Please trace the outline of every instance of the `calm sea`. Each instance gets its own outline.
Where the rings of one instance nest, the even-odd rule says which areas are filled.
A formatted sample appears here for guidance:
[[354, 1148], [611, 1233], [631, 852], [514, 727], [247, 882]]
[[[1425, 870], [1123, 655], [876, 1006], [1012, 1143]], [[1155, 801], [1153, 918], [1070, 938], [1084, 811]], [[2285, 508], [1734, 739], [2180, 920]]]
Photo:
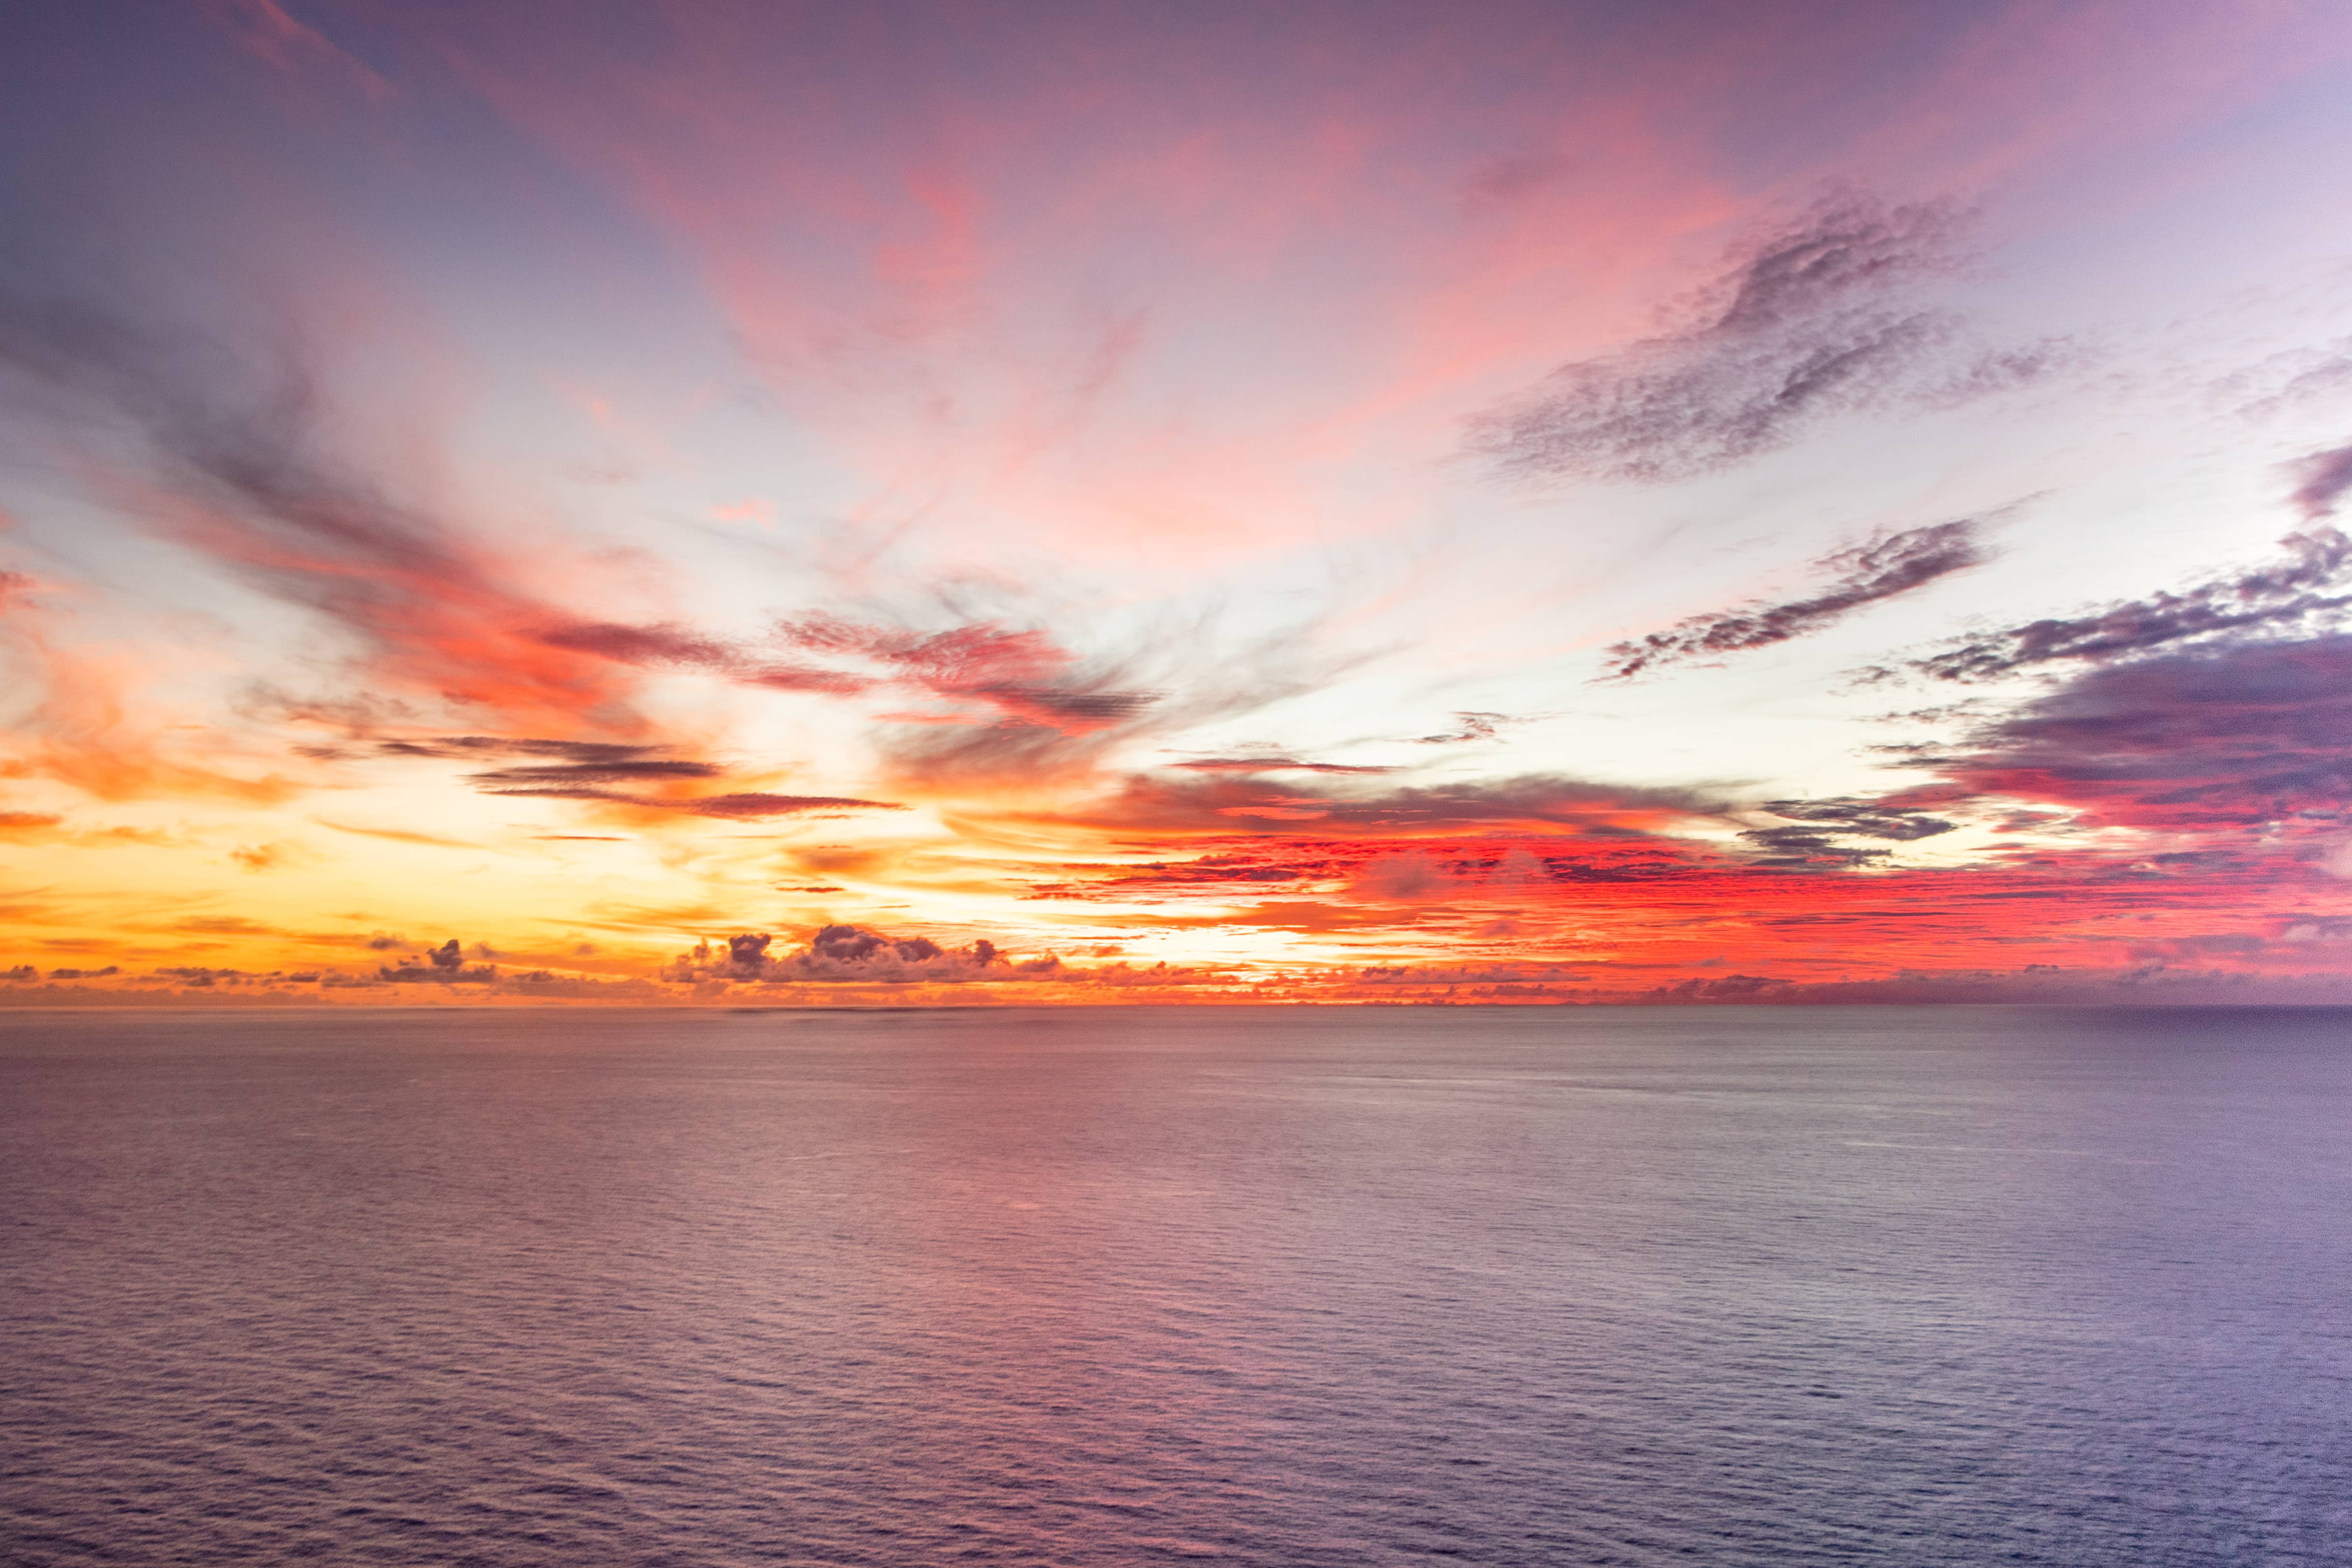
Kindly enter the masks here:
[[1301, 1564], [2330, 1564], [2352, 1561], [2352, 1013], [1858, 1008], [0, 1015], [0, 1559], [11, 1563]]

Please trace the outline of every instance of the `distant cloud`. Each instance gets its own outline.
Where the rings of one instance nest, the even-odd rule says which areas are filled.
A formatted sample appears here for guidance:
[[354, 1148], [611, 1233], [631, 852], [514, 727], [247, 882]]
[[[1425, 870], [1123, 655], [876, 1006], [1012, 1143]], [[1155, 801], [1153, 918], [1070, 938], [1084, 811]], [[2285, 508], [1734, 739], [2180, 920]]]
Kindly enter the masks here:
[[758, 792], [743, 792], [702, 797], [677, 804], [677, 808], [708, 816], [751, 819], [808, 813], [907, 809], [901, 804], [841, 796], [784, 795]]
[[1765, 802], [1762, 809], [1785, 820], [1830, 826], [1839, 832], [1894, 841], [1913, 841], [1950, 832], [1956, 825], [1920, 812], [1894, 805], [1883, 799], [1840, 797], [1817, 800]]
[[2267, 419], [2288, 410], [2316, 404], [2340, 407], [2345, 392], [2352, 386], [2352, 338], [2341, 338], [2271, 355], [2259, 363], [2224, 378], [2215, 389], [2227, 399], [2244, 399], [2249, 393], [2259, 393], [2249, 401], [2238, 402], [2238, 412], [2252, 419]]
[[1454, 713], [1455, 730], [1412, 738], [1412, 743], [1436, 745], [1471, 742], [1496, 739], [1501, 729], [1518, 721], [1508, 715], [1494, 711], [1465, 710]]
[[353, 826], [323, 818], [312, 818], [320, 826], [342, 833], [426, 847], [470, 850], [480, 849], [482, 846], [467, 841], [404, 829]]
[[762, 657], [744, 644], [699, 634], [672, 623], [644, 626], [583, 622], [544, 628], [537, 635], [549, 647], [590, 653], [613, 661], [633, 666], [699, 668], [739, 683], [775, 689], [845, 695], [863, 691], [877, 684], [873, 679], [855, 673], [780, 662]]
[[1843, 869], [1885, 861], [1886, 851], [1844, 841], [1853, 837], [1906, 843], [1954, 831], [1956, 823], [1919, 812], [1893, 806], [1881, 800], [1843, 797], [1811, 801], [1770, 801], [1761, 809], [1796, 826], [1749, 830], [1740, 837], [1765, 853], [1754, 863], [1762, 868], [1786, 869]]
[[846, 922], [819, 926], [803, 944], [777, 954], [769, 932], [743, 932], [718, 943], [704, 940], [660, 971], [662, 981], [713, 991], [745, 983], [777, 988], [786, 995], [793, 986], [814, 986], [820, 999], [837, 999], [839, 987], [1047, 985], [1056, 988], [1097, 988], [1116, 994], [1230, 984], [1234, 974], [1230, 967], [1117, 963], [1090, 966], [1069, 965], [1053, 952], [1016, 958], [985, 937], [951, 948], [926, 936], [888, 933]]
[[2310, 521], [2334, 514], [2337, 501], [2352, 485], [2352, 444], [2310, 456], [2294, 466], [2300, 483], [2291, 499]]
[[938, 733], [908, 737], [885, 746], [903, 772], [917, 781], [948, 773], [1034, 773], [1058, 769], [1099, 745], [1094, 737], [1131, 725], [1155, 710], [1162, 694], [1132, 687], [1114, 669], [1092, 668], [1043, 630], [972, 618], [933, 631], [820, 612], [779, 620], [763, 643], [714, 637], [677, 624], [569, 623], [541, 628], [537, 637], [545, 645], [631, 666], [698, 669], [739, 684], [776, 690], [845, 696], [884, 689], [935, 700], [941, 707], [885, 715], [886, 721], [936, 727]]
[[1627, 679], [1662, 665], [1743, 652], [1780, 643], [1826, 627], [1855, 610], [1912, 591], [1990, 558], [1979, 539], [1979, 520], [1963, 519], [1901, 531], [1822, 558], [1815, 566], [1836, 576], [1825, 589], [1801, 598], [1771, 605], [1752, 605], [1719, 614], [1688, 618], [1664, 631], [1609, 647], [1606, 679]]
[[1306, 780], [1282, 784], [1247, 774], [1213, 773], [1178, 781], [1160, 775], [1135, 775], [1116, 795], [1056, 820], [1115, 829], [1308, 833], [1330, 838], [1378, 837], [1399, 834], [1455, 832], [1524, 824], [1635, 837], [1669, 824], [1720, 816], [1724, 804], [1702, 790], [1623, 786], [1547, 774], [1363, 791]]
[[1289, 757], [1219, 757], [1188, 760], [1167, 764], [1172, 767], [1191, 771], [1218, 773], [1258, 773], [1280, 771], [1297, 771], [1333, 774], [1379, 774], [1396, 771], [1387, 766], [1309, 762]]
[[458, 735], [389, 740], [379, 742], [377, 750], [383, 755], [470, 760], [506, 756], [554, 758], [565, 764], [585, 767], [618, 765], [640, 758], [654, 747], [639, 744], [576, 741], [556, 738]]
[[1444, 888], [1448, 880], [1444, 868], [1426, 852], [1411, 851], [1376, 856], [1359, 868], [1349, 884], [1350, 893], [1380, 900], [1408, 901], [1423, 898]]
[[499, 977], [495, 967], [467, 968], [463, 945], [457, 938], [450, 938], [440, 945], [425, 950], [425, 965], [418, 965], [412, 961], [404, 961], [397, 967], [384, 967], [376, 972], [380, 980], [399, 983], [489, 984]]
[[2352, 540], [2331, 526], [2318, 526], [2280, 541], [2290, 558], [2284, 563], [2219, 578], [2178, 593], [2165, 591], [2076, 616], [2044, 618], [2010, 628], [1969, 637], [1905, 667], [1936, 679], [1961, 682], [1989, 680], [2058, 661], [2099, 663], [2184, 644], [2290, 634], [2328, 623], [2352, 605], [2352, 595], [2338, 591], [2352, 574]]
[[558, 793], [572, 787], [669, 779], [706, 779], [717, 776], [723, 771], [714, 763], [674, 759], [648, 759], [604, 763], [589, 763], [514, 766], [469, 774], [467, 779], [488, 794], [506, 795]]
[[817, 928], [805, 945], [780, 956], [769, 953], [774, 938], [765, 931], [728, 937], [723, 949], [706, 942], [678, 957], [662, 976], [677, 983], [711, 979], [762, 982], [767, 984], [817, 983], [904, 984], [919, 982], [961, 984], [971, 981], [1055, 978], [1062, 966], [1052, 957], [1014, 963], [985, 938], [951, 951], [923, 936], [893, 937], [852, 924], [837, 923]]
[[547, 646], [593, 653], [618, 662], [643, 665], [705, 665], [728, 663], [737, 657], [735, 649], [728, 644], [693, 633], [674, 625], [632, 626], [614, 623], [577, 623], [548, 628], [538, 635]]
[[669, 780], [705, 780], [718, 777], [725, 771], [715, 763], [698, 760], [647, 755], [656, 748], [642, 745], [530, 738], [454, 736], [425, 740], [384, 742], [377, 749], [392, 755], [483, 760], [506, 757], [545, 759], [486, 769], [465, 776], [482, 793], [495, 795], [636, 801], [642, 798], [614, 790], [611, 785]]
[[971, 622], [939, 632], [924, 633], [860, 622], [832, 615], [811, 615], [777, 624], [775, 638], [798, 650], [860, 658], [879, 666], [891, 676], [941, 698], [976, 700], [1015, 721], [1078, 734], [1117, 724], [1139, 716], [1158, 700], [1158, 693], [1119, 689], [1112, 680], [1083, 671], [1078, 659], [1040, 629], [1011, 629], [991, 622]]
[[1927, 382], [1911, 394], [1919, 404], [1930, 408], [1950, 408], [2024, 387], [2081, 360], [2084, 351], [2072, 338], [2048, 338], [2021, 347], [1988, 350], [1949, 374]]
[[720, 779], [728, 771], [717, 763], [656, 754], [653, 746], [533, 738], [452, 736], [378, 742], [381, 754], [477, 761], [519, 757], [530, 759], [466, 774], [467, 780], [485, 795], [606, 802], [658, 811], [714, 817], [751, 819], [804, 813], [905, 809], [896, 803], [854, 797], [743, 791], [683, 796], [654, 795], [616, 786]]
[[1858, 197], [1826, 203], [1793, 227], [1736, 252], [1728, 270], [1706, 291], [1709, 302], [1697, 323], [1601, 358], [1565, 364], [1515, 404], [1481, 420], [1473, 441], [1508, 474], [1658, 482], [1704, 474], [1786, 446], [1826, 418], [1897, 395], [1912, 402], [1946, 405], [1995, 393], [2036, 378], [2063, 356], [2061, 343], [1979, 354], [1964, 365], [1937, 374], [1960, 331], [1958, 318], [1918, 302], [1919, 285], [1954, 271], [1956, 216], [1936, 204], [1887, 205]]

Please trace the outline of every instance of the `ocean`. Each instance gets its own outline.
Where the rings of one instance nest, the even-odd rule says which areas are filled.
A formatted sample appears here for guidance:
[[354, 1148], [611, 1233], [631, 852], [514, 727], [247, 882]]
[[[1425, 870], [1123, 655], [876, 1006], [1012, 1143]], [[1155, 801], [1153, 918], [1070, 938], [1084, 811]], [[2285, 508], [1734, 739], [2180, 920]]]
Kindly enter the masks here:
[[2352, 1013], [2325, 1010], [1202, 1008], [1129, 1010], [163, 1012], [0, 1014], [0, 1559], [11, 1563], [1246, 1564], [2334, 1564], [2352, 1563]]

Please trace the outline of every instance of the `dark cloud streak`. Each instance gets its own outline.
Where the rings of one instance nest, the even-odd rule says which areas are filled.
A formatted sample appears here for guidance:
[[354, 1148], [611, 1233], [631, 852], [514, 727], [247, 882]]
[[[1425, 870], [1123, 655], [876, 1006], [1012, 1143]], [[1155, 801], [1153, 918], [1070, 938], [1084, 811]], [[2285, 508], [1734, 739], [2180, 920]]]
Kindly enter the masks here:
[[856, 673], [778, 662], [757, 656], [741, 644], [700, 634], [673, 624], [634, 626], [618, 623], [577, 623], [541, 629], [538, 639], [550, 647], [587, 653], [629, 666], [700, 669], [736, 682], [772, 689], [850, 696], [868, 689], [877, 682]]
[[2327, 623], [2352, 604], [2352, 595], [2323, 591], [2341, 584], [2352, 568], [2352, 540], [2333, 527], [2319, 526], [2280, 541], [2291, 559], [2283, 563], [2218, 579], [2178, 593], [2163, 592], [2074, 617], [2053, 617], [1967, 638], [1934, 655], [1913, 661], [1907, 668], [1937, 680], [1965, 682], [1996, 679], [2054, 662], [2105, 663], [2180, 644], [2285, 635]]
[[465, 776], [482, 794], [505, 797], [570, 799], [610, 803], [659, 811], [726, 819], [755, 819], [808, 813], [905, 809], [899, 804], [846, 796], [790, 795], [746, 791], [683, 797], [651, 796], [610, 786], [677, 781], [708, 781], [723, 777], [727, 770], [718, 763], [694, 759], [649, 755], [656, 747], [529, 737], [456, 736], [378, 742], [377, 752], [387, 756], [478, 761], [520, 757], [546, 760], [485, 769]]
[[1494, 740], [1504, 726], [1518, 721], [1509, 715], [1495, 711], [1464, 710], [1454, 713], [1457, 727], [1455, 731], [1412, 738], [1412, 743], [1433, 745], [1454, 744]]
[[1330, 774], [1355, 775], [1383, 774], [1396, 770], [1388, 766], [1351, 764], [1309, 762], [1294, 758], [1276, 756], [1264, 758], [1225, 757], [1194, 759], [1168, 764], [1174, 768], [1195, 772], [1250, 773], [1280, 771], [1295, 771]]
[[1935, 203], [1890, 205], [1857, 197], [1824, 204], [1794, 227], [1735, 253], [1728, 270], [1710, 289], [1704, 319], [1684, 331], [1644, 341], [1612, 355], [1563, 365], [1515, 405], [1488, 416], [1475, 427], [1473, 442], [1507, 474], [1659, 483], [1711, 472], [1785, 446], [1827, 417], [1892, 399], [1941, 406], [2004, 390], [2042, 374], [2061, 355], [2057, 343], [1980, 355], [1938, 378], [1935, 366], [1960, 334], [1958, 318], [1916, 301], [1918, 286], [1956, 270], [1954, 212]]
[[1609, 647], [1607, 679], [1625, 680], [1662, 665], [1743, 652], [1788, 641], [1828, 626], [1855, 610], [1910, 592], [1990, 558], [1978, 538], [1978, 520], [1964, 519], [1910, 530], [1822, 558], [1816, 566], [1838, 575], [1829, 587], [1808, 597], [1775, 605], [1751, 605], [1717, 615], [1688, 618], [1665, 630]]
[[1887, 851], [1843, 841], [1853, 837], [1907, 843], [1952, 832], [1958, 824], [1878, 800], [1840, 797], [1822, 800], [1766, 802], [1761, 809], [1795, 826], [1744, 831], [1742, 838], [1764, 853], [1753, 863], [1763, 868], [1799, 870], [1848, 869], [1885, 861]]

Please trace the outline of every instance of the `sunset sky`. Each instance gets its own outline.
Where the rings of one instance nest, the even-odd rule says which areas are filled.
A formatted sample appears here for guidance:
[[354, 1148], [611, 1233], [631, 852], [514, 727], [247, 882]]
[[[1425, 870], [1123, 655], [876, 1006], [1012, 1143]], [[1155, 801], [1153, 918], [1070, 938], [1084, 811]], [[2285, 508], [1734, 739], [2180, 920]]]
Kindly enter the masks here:
[[0, 69], [0, 1003], [282, 997], [344, 1002], [2352, 999], [2352, 12], [2320, 0], [1796, 3], [715, 3], [94, 2], [17, 9]]

